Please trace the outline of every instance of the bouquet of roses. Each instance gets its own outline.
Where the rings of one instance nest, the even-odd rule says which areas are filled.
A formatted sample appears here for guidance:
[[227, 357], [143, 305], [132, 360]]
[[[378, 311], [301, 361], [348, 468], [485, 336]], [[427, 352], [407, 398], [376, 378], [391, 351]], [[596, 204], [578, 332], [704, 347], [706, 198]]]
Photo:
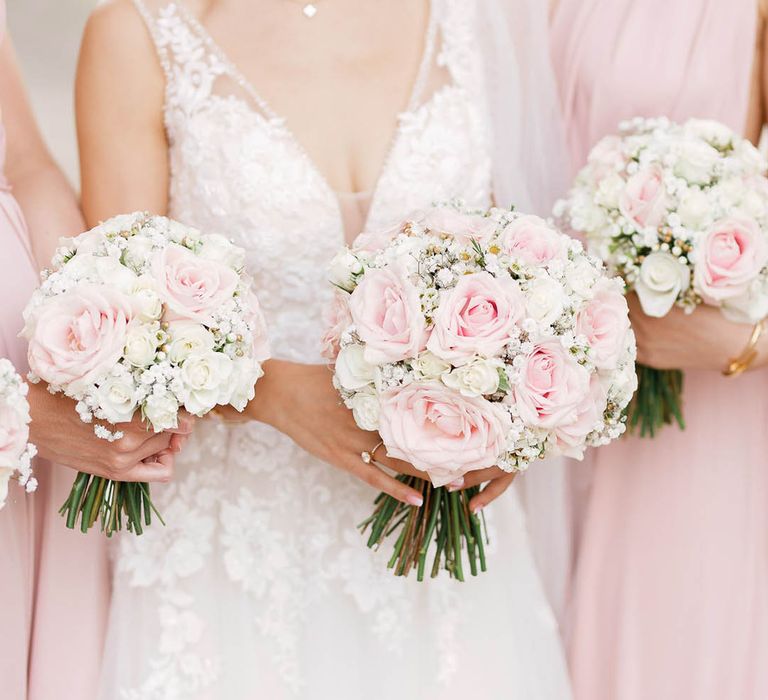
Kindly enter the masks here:
[[[754, 324], [768, 314], [768, 183], [765, 160], [752, 144], [717, 122], [693, 119], [678, 125], [666, 119], [637, 119], [621, 124], [619, 136], [607, 136], [594, 147], [567, 200], [558, 203], [554, 214], [565, 219], [570, 228], [585, 235], [589, 250], [606, 262], [610, 270], [624, 278], [628, 290], [636, 292], [645, 314], [662, 318], [675, 304], [690, 313], [701, 303], [718, 307], [728, 320]], [[682, 372], [638, 367], [640, 385], [630, 410], [630, 427], [638, 426], [643, 436], [674, 420], [684, 428], [681, 406]]]
[[32, 475], [31, 462], [36, 453], [35, 445], [28, 444], [30, 415], [27, 399], [28, 388], [16, 371], [12, 363], [4, 358], [0, 358], [0, 510], [3, 506], [7, 496], [9, 480], [13, 477], [18, 479], [19, 484], [24, 487], [27, 493], [34, 491], [37, 487], [37, 481]]
[[[112, 424], [131, 421], [136, 411], [156, 433], [176, 426], [181, 409], [201, 417], [219, 405], [231, 405], [241, 411], [254, 394], [254, 384], [262, 374], [261, 363], [268, 355], [262, 317], [248, 277], [243, 271], [243, 251], [218, 234], [207, 235], [163, 217], [137, 213], [118, 216], [73, 239], [65, 239], [25, 311], [26, 326], [22, 334], [29, 340], [30, 381], [47, 381], [51, 393], [62, 392], [75, 400], [79, 417], [88, 424], [96, 419]], [[124, 513], [127, 529], [141, 535], [143, 522], [149, 526], [153, 509], [147, 484], [123, 483], [80, 473], [62, 510], [71, 529], [79, 519], [84, 533], [99, 519], [107, 535], [121, 528]], [[111, 441], [122, 437], [121, 433], [100, 423], [94, 425], [95, 435]]]
[[486, 568], [481, 522], [468, 508], [477, 488], [450, 493], [441, 487], [468, 472], [497, 465], [507, 472], [524, 470], [532, 461], [559, 453], [580, 458], [587, 445], [601, 445], [622, 434], [625, 428], [622, 415], [636, 385], [634, 366], [635, 347], [621, 281], [608, 279], [600, 263], [584, 254], [581, 244], [555, 231], [544, 220], [507, 211], [472, 212], [457, 206], [439, 207], [412, 215], [394, 230], [378, 235], [363, 234], [352, 249], [345, 249], [332, 262], [331, 280], [337, 288], [324, 349], [335, 365], [334, 382], [361, 429], [379, 431], [388, 455], [407, 461], [424, 473], [424, 478], [398, 477], [423, 492], [423, 507], [407, 506], [382, 493], [377, 500], [375, 512], [362, 526], [371, 528], [368, 546], [373, 547], [400, 529], [389, 566], [402, 576], [416, 566], [419, 581], [424, 577], [428, 552], [434, 543], [433, 577], [443, 565], [455, 577], [463, 581], [462, 549], [465, 545], [472, 575]]

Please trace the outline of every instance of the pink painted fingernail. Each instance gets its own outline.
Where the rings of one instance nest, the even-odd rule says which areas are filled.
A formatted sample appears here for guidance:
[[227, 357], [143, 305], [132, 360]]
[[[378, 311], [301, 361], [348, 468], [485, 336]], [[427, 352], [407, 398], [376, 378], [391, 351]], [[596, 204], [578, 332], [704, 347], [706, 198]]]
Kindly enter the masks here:
[[447, 487], [448, 492], [453, 492], [459, 490], [463, 487], [465, 482], [464, 477], [459, 477], [459, 478], [448, 484]]
[[417, 507], [421, 507], [423, 504], [423, 498], [419, 496], [409, 495], [406, 500], [410, 504]]
[[476, 506], [471, 506], [471, 512], [476, 515], [482, 511], [484, 507], [484, 505], [474, 505]]

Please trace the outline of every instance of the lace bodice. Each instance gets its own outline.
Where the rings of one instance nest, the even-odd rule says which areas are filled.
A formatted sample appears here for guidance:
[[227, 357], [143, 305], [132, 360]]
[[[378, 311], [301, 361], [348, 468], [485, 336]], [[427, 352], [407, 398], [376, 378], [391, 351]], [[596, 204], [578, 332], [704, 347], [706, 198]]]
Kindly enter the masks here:
[[[381, 559], [366, 549], [354, 526], [370, 512], [374, 494], [363, 484], [311, 457], [283, 435], [265, 425], [230, 427], [205, 420], [177, 461], [177, 479], [169, 487], [152, 491], [169, 527], [148, 529], [141, 538], [123, 538], [117, 553], [116, 578], [130, 601], [139, 592], [154, 605], [157, 646], [145, 646], [146, 666], [140, 680], [117, 680], [103, 692], [111, 700], [183, 700], [217, 697], [230, 675], [226, 669], [242, 651], [235, 640], [217, 642], [216, 631], [225, 627], [217, 594], [238, 611], [251, 651], [268, 645], [269, 666], [295, 694], [306, 684], [299, 659], [311, 610], [328, 607], [355, 628], [362, 618], [383, 649], [405, 653], [406, 624], [420, 610], [437, 618], [410, 643], [432, 646], [438, 680], [447, 680], [459, 661], [452, 653], [458, 610], [450, 583], [414, 589], [411, 581], [395, 580]], [[274, 355], [298, 361], [319, 363], [323, 308], [332, 294], [325, 267], [345, 241], [343, 209], [367, 200], [342, 203], [287, 126], [266, 104], [182, 3], [134, 1], [149, 26], [166, 76], [165, 121], [170, 152], [170, 216], [205, 230], [223, 232], [244, 248], [269, 328]], [[472, 28], [473, 1], [434, 0], [424, 56], [409, 108], [399, 116], [396, 133], [367, 211], [367, 228], [388, 227], [414, 209], [457, 196], [476, 206], [488, 206], [492, 187], [489, 138], [481, 62]], [[426, 86], [440, 82], [434, 92], [423, 94]], [[434, 71], [448, 79], [431, 82]], [[245, 658], [238, 673], [255, 661]]]
[[[319, 361], [319, 339], [322, 333], [321, 309], [331, 293], [326, 280], [326, 265], [344, 241], [344, 229], [338, 198], [281, 118], [276, 115], [182, 4], [137, 2], [151, 30], [166, 76], [165, 121], [170, 148], [170, 216], [207, 230], [220, 230], [248, 251], [248, 263], [258, 282], [261, 303], [270, 328], [274, 352], [285, 359]], [[472, 35], [472, 3], [465, 0], [434, 0], [425, 57], [408, 110], [401, 114], [391, 147], [371, 200], [367, 220], [368, 229], [388, 226], [411, 210], [456, 196], [483, 207], [490, 199], [489, 125], [485, 113], [481, 62]], [[450, 79], [429, 96], [420, 95], [430, 70], [447, 67]]]

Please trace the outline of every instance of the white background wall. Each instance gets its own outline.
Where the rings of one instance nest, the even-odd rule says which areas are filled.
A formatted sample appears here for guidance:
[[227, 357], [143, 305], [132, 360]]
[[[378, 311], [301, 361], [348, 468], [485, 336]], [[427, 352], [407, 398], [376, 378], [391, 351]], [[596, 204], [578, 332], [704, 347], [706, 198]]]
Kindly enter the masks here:
[[73, 83], [78, 50], [83, 26], [90, 11], [96, 4], [96, 0], [6, 0], [9, 31], [17, 52], [26, 86], [39, 124], [51, 151], [74, 184], [78, 187], [77, 155], [73, 108]]

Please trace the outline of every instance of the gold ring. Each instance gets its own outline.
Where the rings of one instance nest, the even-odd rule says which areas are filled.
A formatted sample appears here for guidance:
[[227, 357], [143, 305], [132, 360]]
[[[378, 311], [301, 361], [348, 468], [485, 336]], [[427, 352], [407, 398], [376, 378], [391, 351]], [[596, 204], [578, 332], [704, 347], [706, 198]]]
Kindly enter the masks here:
[[366, 464], [375, 464], [375, 455], [377, 450], [383, 446], [383, 441], [379, 441], [370, 451], [363, 451], [360, 456], [362, 461]]

